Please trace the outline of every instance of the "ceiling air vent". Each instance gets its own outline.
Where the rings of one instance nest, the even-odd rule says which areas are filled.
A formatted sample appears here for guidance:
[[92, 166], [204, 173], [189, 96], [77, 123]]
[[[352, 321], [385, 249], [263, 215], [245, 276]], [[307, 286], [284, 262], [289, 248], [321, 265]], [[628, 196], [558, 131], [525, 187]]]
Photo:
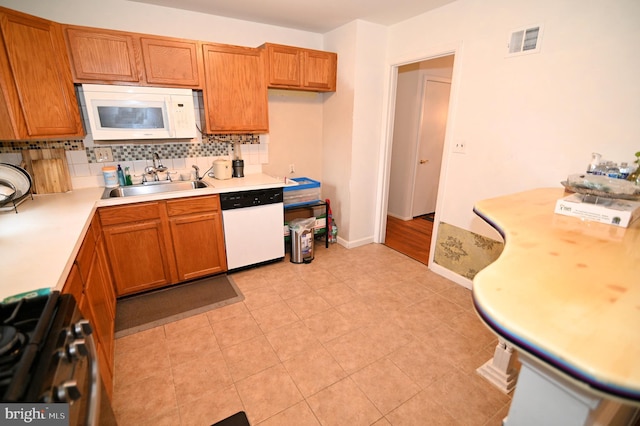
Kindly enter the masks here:
[[535, 25], [537, 26], [532, 26], [515, 30], [511, 32], [507, 46], [508, 50], [507, 57], [534, 53], [538, 53], [540, 49], [541, 40], [543, 29], [542, 25]]

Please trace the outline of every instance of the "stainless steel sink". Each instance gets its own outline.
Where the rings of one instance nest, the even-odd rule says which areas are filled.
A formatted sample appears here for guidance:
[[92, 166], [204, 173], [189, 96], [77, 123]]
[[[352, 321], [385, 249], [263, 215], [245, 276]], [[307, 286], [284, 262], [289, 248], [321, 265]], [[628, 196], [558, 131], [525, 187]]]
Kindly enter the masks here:
[[153, 182], [115, 188], [106, 190], [102, 198], [124, 197], [146, 195], [168, 192], [188, 190], [207, 188], [211, 186], [204, 181], [176, 181], [174, 182], [168, 181], [166, 182]]

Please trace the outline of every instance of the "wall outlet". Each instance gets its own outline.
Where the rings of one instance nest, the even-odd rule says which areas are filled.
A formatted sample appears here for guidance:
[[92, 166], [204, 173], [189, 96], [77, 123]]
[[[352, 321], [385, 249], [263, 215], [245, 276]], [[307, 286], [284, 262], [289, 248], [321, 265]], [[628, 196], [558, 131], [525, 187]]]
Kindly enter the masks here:
[[112, 149], [109, 147], [105, 147], [101, 148], [94, 148], [94, 150], [97, 162], [113, 162], [113, 158]]
[[289, 164], [289, 173], [293, 174], [294, 172], [295, 174], [295, 166], [292, 162], [292, 164]]
[[453, 148], [453, 152], [455, 153], [462, 154], [466, 154], [467, 145], [466, 141], [456, 141], [454, 144]]

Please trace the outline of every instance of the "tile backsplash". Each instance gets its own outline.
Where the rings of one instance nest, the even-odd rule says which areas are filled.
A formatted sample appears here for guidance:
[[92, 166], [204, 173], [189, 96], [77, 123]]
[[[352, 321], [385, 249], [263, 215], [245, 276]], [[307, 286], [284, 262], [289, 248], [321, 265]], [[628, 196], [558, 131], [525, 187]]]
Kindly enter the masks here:
[[[102, 166], [120, 164], [122, 168], [129, 167], [132, 174], [142, 174], [145, 168], [152, 164], [153, 153], [157, 152], [164, 166], [178, 173], [190, 170], [192, 165], [197, 165], [203, 172], [211, 167], [213, 160], [220, 158], [235, 159], [234, 143], [239, 143], [241, 156], [245, 164], [245, 173], [254, 173], [262, 171], [262, 164], [268, 163], [268, 136], [249, 134], [202, 134], [191, 140], [177, 141], [126, 141], [103, 143], [94, 141], [89, 131], [84, 140], [0, 141], [0, 161], [17, 165], [22, 163], [22, 150], [61, 148], [65, 150], [73, 188], [104, 186]], [[204, 115], [202, 96], [201, 92], [194, 91], [194, 102], [196, 109], [196, 123], [201, 129]], [[113, 162], [98, 162], [95, 153], [96, 148], [110, 148], [113, 156]], [[85, 128], [90, 130], [81, 88], [77, 92]]]
[[[175, 143], [143, 143], [119, 145], [114, 144], [100, 145], [111, 149], [114, 162], [98, 162], [95, 153], [96, 146], [86, 148], [81, 141], [0, 142], [0, 162], [4, 162], [19, 165], [22, 160], [21, 150], [34, 149], [65, 148], [67, 161], [74, 188], [103, 186], [102, 166], [121, 164], [122, 168], [129, 167], [132, 174], [142, 174], [145, 168], [153, 163], [152, 158], [154, 152], [158, 153], [163, 164], [171, 171], [182, 172], [190, 170], [192, 165], [197, 165], [203, 172], [211, 167], [213, 160], [220, 158], [234, 158], [233, 144], [221, 142], [207, 143], [195, 142]], [[268, 144], [244, 140], [240, 146], [241, 156], [245, 163], [245, 173], [261, 172], [261, 165], [268, 162]], [[249, 135], [252, 139], [261, 140], [258, 136]]]

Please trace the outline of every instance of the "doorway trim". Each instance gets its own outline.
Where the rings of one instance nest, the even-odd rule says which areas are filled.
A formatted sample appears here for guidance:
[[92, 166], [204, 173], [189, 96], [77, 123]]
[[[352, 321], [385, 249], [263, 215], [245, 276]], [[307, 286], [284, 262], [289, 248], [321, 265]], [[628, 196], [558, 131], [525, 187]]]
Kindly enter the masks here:
[[395, 110], [398, 70], [400, 66], [439, 58], [445, 56], [454, 55], [454, 61], [451, 82], [451, 89], [440, 178], [438, 188], [434, 225], [429, 257], [428, 267], [443, 276], [463, 285], [468, 286], [467, 280], [447, 269], [434, 264], [433, 260], [438, 230], [438, 219], [441, 215], [446, 194], [444, 190], [448, 176], [451, 148], [453, 144], [453, 128], [458, 101], [458, 95], [462, 58], [462, 42], [454, 45], [449, 45], [427, 48], [422, 52], [392, 59], [388, 63], [388, 80], [387, 95], [384, 100], [385, 119], [383, 123], [382, 140], [380, 147], [378, 171], [379, 178], [377, 194], [376, 230], [374, 236], [374, 241], [378, 243], [384, 243], [386, 228], [386, 218], [388, 206], [389, 186]]

